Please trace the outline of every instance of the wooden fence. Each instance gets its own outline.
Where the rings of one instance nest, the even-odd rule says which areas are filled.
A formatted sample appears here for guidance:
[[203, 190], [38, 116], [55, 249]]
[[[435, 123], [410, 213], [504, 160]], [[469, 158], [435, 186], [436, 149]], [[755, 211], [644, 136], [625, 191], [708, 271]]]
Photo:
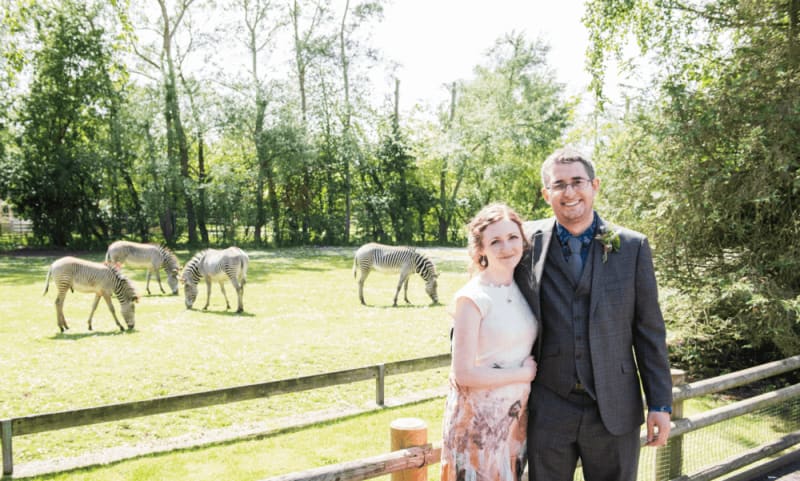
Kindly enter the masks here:
[[[163, 397], [140, 401], [5, 419], [0, 420], [0, 437], [2, 441], [3, 475], [13, 475], [12, 437], [106, 422], [254, 399], [374, 379], [376, 380], [376, 404], [384, 405], [384, 383], [387, 376], [449, 366], [450, 354], [407, 360], [321, 374], [195, 393]], [[673, 423], [668, 448], [658, 450], [657, 456], [666, 456], [669, 467], [669, 474], [656, 473], [655, 480], [704, 481], [714, 479], [786, 449], [800, 442], [800, 430], [720, 464], [708, 467], [689, 476], [681, 474], [683, 436], [692, 431], [800, 397], [800, 384], [750, 398], [698, 414], [687, 418], [683, 418], [683, 401], [745, 385], [800, 368], [800, 355], [705, 380], [684, 385], [681, 371], [674, 372], [673, 395], [674, 402]], [[426, 445], [406, 449], [373, 458], [270, 478], [270, 481], [316, 481], [336, 479], [342, 481], [354, 481], [372, 478], [413, 467], [426, 466], [440, 462], [440, 448]]]
[[376, 380], [376, 405], [384, 405], [385, 376], [403, 374], [450, 365], [450, 353], [427, 357], [381, 364], [346, 370], [201, 392], [161, 397], [152, 399], [19, 417], [0, 420], [0, 437], [2, 441], [3, 475], [13, 475], [13, 458], [12, 441], [13, 437], [93, 424], [205, 407], [321, 388], [373, 379]]
[[[673, 423], [668, 446], [657, 450], [654, 477], [655, 481], [706, 481], [718, 478], [787, 449], [800, 442], [800, 431], [796, 431], [721, 463], [706, 467], [690, 475], [681, 474], [683, 463], [683, 436], [690, 432], [762, 409], [784, 403], [788, 400], [800, 398], [800, 383], [795, 385], [716, 408], [687, 418], [683, 418], [683, 404], [685, 400], [723, 391], [748, 384], [800, 368], [800, 355], [728, 374], [688, 384], [684, 383], [683, 371], [673, 371]], [[395, 451], [385, 455], [273, 477], [264, 481], [358, 481], [385, 475], [411, 468], [419, 468], [440, 462], [441, 448], [426, 444], [422, 446]], [[752, 475], [745, 473], [737, 476], [737, 481], [752, 479]], [[642, 446], [646, 443], [646, 432], [639, 438]], [[666, 464], [669, 469], [663, 470], [658, 468]]]

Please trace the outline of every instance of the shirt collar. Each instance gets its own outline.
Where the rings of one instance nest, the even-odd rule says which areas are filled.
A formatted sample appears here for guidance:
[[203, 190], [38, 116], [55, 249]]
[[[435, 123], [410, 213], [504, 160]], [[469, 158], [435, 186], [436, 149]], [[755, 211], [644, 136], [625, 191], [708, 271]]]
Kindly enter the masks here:
[[562, 245], [567, 245], [567, 242], [570, 237], [575, 237], [579, 238], [583, 246], [589, 244], [594, 237], [597, 229], [598, 221], [598, 216], [596, 212], [594, 212], [592, 224], [582, 233], [576, 236], [574, 236], [564, 227], [557, 221], [556, 224], [557, 235]]

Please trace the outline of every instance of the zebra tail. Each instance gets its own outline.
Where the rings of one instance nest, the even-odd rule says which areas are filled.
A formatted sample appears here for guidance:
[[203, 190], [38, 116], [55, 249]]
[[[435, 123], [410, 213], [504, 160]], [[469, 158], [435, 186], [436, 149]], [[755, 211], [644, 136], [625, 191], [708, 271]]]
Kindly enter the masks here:
[[48, 271], [47, 273], [45, 286], [42, 294], [43, 296], [47, 294], [49, 286], [50, 278], [51, 276], [52, 266]]

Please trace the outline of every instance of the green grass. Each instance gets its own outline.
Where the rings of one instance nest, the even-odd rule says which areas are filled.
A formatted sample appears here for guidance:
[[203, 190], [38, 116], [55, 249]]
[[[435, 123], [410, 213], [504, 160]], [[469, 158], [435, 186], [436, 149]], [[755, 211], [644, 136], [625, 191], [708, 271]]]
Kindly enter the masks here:
[[[219, 287], [213, 286], [209, 311], [185, 310], [182, 295], [143, 295], [136, 309], [136, 329], [120, 333], [102, 302], [94, 316], [94, 331], [88, 331], [86, 322], [93, 297], [89, 294], [67, 293], [64, 310], [71, 329], [62, 335], [56, 326], [53, 284], [46, 296], [42, 296], [47, 268], [55, 257], [0, 257], [0, 308], [5, 314], [0, 322], [3, 354], [0, 361], [4, 389], [0, 393], [0, 418], [16, 417], [296, 377], [448, 352], [450, 320], [444, 304], [432, 305], [419, 276], [412, 277], [409, 288], [410, 305], [391, 306], [398, 277], [394, 274], [373, 272], [365, 284], [366, 307], [359, 303], [352, 268], [352, 249], [305, 248], [249, 252], [251, 262], [244, 297], [244, 315], [227, 312]], [[13, 438], [15, 465], [54, 458], [71, 457], [113, 446], [153, 441], [227, 426], [276, 423], [282, 418], [333, 409], [343, 410], [375, 403], [373, 381], [251, 401]], [[439, 297], [445, 304], [465, 281], [466, 255], [464, 249], [426, 249], [440, 270]], [[446, 368], [387, 378], [386, 397], [396, 397], [445, 384]], [[144, 294], [144, 271], [125, 270]], [[104, 254], [99, 252], [81, 257], [100, 261]], [[205, 287], [201, 287], [197, 305], [205, 303]], [[194, 253], [178, 251], [182, 263]], [[299, 462], [289, 470], [306, 469]], [[150, 292], [160, 292], [152, 280]]]
[[[143, 296], [136, 310], [136, 330], [120, 334], [105, 305], [98, 306], [92, 333], [85, 328], [92, 295], [68, 293], [65, 310], [72, 330], [62, 335], [55, 324], [54, 287], [42, 298], [45, 274], [54, 257], [0, 257], [0, 337], [2, 341], [0, 419], [178, 394], [320, 373], [447, 352], [450, 321], [445, 305], [467, 278], [464, 249], [426, 249], [440, 269], [439, 290], [441, 305], [431, 305], [419, 276], [412, 277], [408, 294], [414, 305], [391, 308], [397, 276], [378, 272], [371, 274], [365, 287], [366, 307], [359, 303], [352, 273], [352, 249], [309, 248], [250, 252], [251, 261], [242, 316], [227, 312], [217, 285], [213, 287], [210, 311], [185, 310], [182, 296], [157, 295]], [[438, 399], [404, 407], [393, 408], [288, 432], [202, 448], [145, 456], [103, 466], [29, 478], [36, 480], [212, 480], [254, 480], [389, 452], [389, 424], [399, 417], [419, 417], [427, 422], [429, 443], [439, 444], [443, 399]], [[73, 457], [113, 447], [162, 442], [178, 436], [199, 436], [212, 430], [240, 426], [279, 427], [286, 418], [312, 417], [320, 412], [343, 412], [374, 405], [374, 382], [364, 382], [295, 394], [50, 432], [14, 438], [14, 465]], [[687, 473], [796, 429], [798, 415], [767, 411], [699, 431], [685, 437]], [[418, 374], [387, 377], [386, 397], [397, 397], [446, 384], [447, 369], [435, 369]], [[718, 396], [688, 401], [685, 415], [698, 413], [731, 401]], [[643, 450], [641, 473], [651, 473], [655, 450]], [[145, 272], [127, 271], [143, 294]], [[431, 481], [438, 481], [438, 464], [428, 470]], [[183, 263], [191, 257], [191, 252], [177, 252]], [[200, 287], [199, 306], [205, 303], [205, 287]], [[102, 260], [103, 252], [81, 257]]]

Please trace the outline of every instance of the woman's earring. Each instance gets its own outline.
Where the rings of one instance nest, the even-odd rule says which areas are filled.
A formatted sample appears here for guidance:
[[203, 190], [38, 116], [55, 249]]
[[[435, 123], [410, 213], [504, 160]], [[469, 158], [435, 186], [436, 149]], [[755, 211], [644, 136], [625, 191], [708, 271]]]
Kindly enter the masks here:
[[486, 267], [488, 266], [488, 260], [486, 256], [482, 255], [479, 258], [479, 265], [485, 268]]

